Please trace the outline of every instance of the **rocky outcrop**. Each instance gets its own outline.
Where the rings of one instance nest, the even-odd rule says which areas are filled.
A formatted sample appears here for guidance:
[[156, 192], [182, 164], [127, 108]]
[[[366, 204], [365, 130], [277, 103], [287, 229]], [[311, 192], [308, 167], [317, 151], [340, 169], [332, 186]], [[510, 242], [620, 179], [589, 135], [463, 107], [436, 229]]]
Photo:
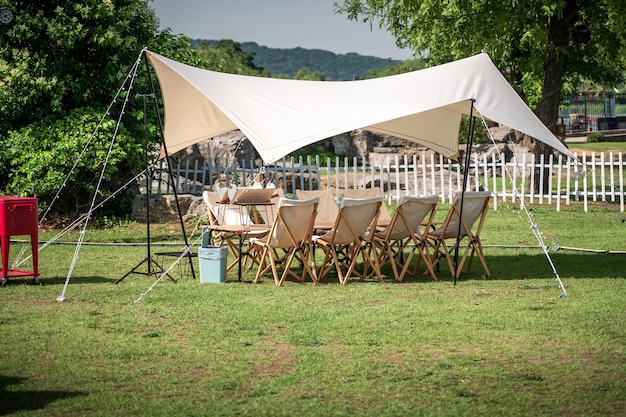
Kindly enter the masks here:
[[187, 148], [175, 156], [179, 158], [184, 166], [189, 160], [190, 166], [194, 166], [197, 160], [199, 167], [206, 161], [214, 163], [218, 160], [223, 161], [239, 161], [243, 160], [247, 161], [252, 160], [258, 157], [257, 153], [252, 145], [241, 131], [236, 130], [199, 143], [198, 143]]
[[[178, 209], [176, 203], [175, 195], [151, 195], [149, 201], [150, 221], [156, 223], [168, 222], [178, 219]], [[186, 194], [177, 195], [183, 221], [189, 221], [197, 217], [206, 216], [206, 207], [201, 196], [197, 196]], [[132, 212], [131, 219], [140, 222], [145, 222], [147, 218], [146, 194], [140, 194], [135, 196], [132, 206]]]
[[[369, 164], [393, 154], [401, 156], [424, 153], [426, 149], [418, 144], [388, 135], [382, 135], [362, 129], [357, 129], [313, 144], [308, 147], [312, 152], [327, 152], [345, 156], [350, 160], [355, 158], [359, 160], [366, 159]], [[192, 168], [197, 162], [199, 167], [206, 161], [214, 163], [218, 160], [222, 162], [226, 160], [231, 164], [241, 166], [259, 158], [254, 148], [241, 131], [237, 130], [194, 145], [181, 152], [177, 155], [183, 167], [188, 163]], [[496, 143], [507, 145], [501, 148], [508, 160], [513, 154], [531, 151], [533, 146], [532, 140], [507, 127], [497, 126], [490, 128], [490, 133]], [[493, 145], [475, 145], [474, 151], [480, 153]], [[465, 146], [459, 146], [462, 151]]]
[[[385, 152], [385, 150], [401, 150], [405, 152], [413, 152], [420, 148], [418, 144], [413, 143], [391, 136], [378, 134], [362, 129], [358, 129], [310, 145], [311, 149], [343, 155], [349, 159], [358, 158], [369, 158], [372, 152]], [[247, 164], [251, 160], [257, 159], [258, 155], [253, 147], [240, 130], [236, 130], [189, 147], [177, 155], [184, 167], [188, 161], [190, 166], [194, 166], [197, 162], [200, 167], [205, 161], [214, 162], [218, 160], [222, 161], [227, 160], [242, 166], [242, 160]]]

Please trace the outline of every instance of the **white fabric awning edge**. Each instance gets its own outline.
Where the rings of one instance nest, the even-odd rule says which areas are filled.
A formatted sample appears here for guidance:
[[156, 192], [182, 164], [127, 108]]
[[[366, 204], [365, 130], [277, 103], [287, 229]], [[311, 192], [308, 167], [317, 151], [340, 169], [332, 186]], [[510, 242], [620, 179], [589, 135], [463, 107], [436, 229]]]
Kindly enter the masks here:
[[146, 50], [147, 56], [159, 80], [163, 97], [165, 116], [164, 137], [168, 153], [173, 154], [193, 144], [238, 128], [251, 142], [266, 163], [271, 163], [302, 147], [333, 136], [360, 128], [391, 135], [422, 144], [450, 158], [458, 157], [458, 134], [462, 114], [469, 114], [473, 103], [475, 114], [515, 129], [545, 143], [569, 157], [574, 156], [543, 124], [514, 91], [485, 53], [435, 67], [403, 74], [362, 81], [310, 81], [264, 78], [222, 73], [191, 67]]

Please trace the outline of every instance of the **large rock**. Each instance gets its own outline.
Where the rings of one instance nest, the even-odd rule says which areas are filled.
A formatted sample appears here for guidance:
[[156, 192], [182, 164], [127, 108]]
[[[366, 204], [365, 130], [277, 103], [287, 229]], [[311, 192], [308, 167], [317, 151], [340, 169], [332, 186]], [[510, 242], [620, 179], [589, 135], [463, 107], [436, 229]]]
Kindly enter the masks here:
[[225, 161], [229, 161], [233, 164], [240, 164], [241, 160], [249, 161], [258, 158], [258, 154], [250, 142], [241, 131], [235, 130], [208, 140], [193, 145], [180, 152], [176, 156], [180, 158], [182, 167], [189, 161], [189, 166], [193, 167], [197, 161], [200, 167], [206, 160], [214, 164], [216, 160]]
[[[241, 131], [236, 130], [191, 146], [176, 155], [180, 160], [182, 167], [188, 163], [192, 168], [197, 162], [199, 167], [206, 161], [213, 163], [217, 160], [222, 161], [226, 160], [238, 166], [258, 158], [257, 152]], [[368, 158], [374, 148], [387, 148], [392, 149], [399, 148], [405, 150], [416, 150], [419, 145], [388, 135], [382, 135], [361, 129], [334, 136], [311, 145], [313, 149], [322, 150], [345, 156], [350, 159], [355, 158]]]
[[[150, 221], [156, 223], [170, 222], [178, 219], [179, 214], [176, 204], [176, 200], [174, 195], [151, 195], [149, 208], [150, 214]], [[178, 195], [179, 207], [185, 222], [197, 217], [206, 215], [206, 207], [201, 196], [197, 196], [186, 194]], [[131, 218], [136, 221], [145, 222], [147, 218], [146, 194], [140, 194], [135, 196], [133, 201]]]

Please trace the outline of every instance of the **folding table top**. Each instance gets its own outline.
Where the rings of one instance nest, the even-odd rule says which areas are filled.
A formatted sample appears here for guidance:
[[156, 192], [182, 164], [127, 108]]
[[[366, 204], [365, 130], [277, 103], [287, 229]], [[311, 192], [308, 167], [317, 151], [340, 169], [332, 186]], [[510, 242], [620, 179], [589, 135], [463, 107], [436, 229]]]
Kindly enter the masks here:
[[270, 204], [272, 196], [276, 190], [271, 188], [239, 188], [236, 193], [234, 197], [230, 202], [232, 204], [248, 205], [263, 204]]

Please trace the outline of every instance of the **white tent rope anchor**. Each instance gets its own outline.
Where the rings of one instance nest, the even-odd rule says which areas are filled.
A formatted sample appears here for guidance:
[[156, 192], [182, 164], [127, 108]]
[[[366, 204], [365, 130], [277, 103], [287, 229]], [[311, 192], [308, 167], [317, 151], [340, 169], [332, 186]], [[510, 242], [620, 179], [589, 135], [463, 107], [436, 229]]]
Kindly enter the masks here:
[[[39, 220], [39, 226], [41, 227], [47, 219], [47, 217], [50, 212], [59, 198], [62, 191], [67, 185], [70, 178], [88, 150], [105, 120], [108, 117], [113, 106], [117, 101], [122, 92], [126, 89], [126, 84], [130, 81], [132, 84], [132, 76], [136, 73], [138, 65], [140, 64], [140, 59], [137, 59], [103, 115], [72, 166], [66, 175], [61, 185], [52, 199], [46, 210]], [[23, 259], [27, 247], [24, 245], [16, 257], [12, 268], [16, 269], [26, 261], [31, 258], [32, 254]], [[39, 250], [43, 249], [43, 246], [39, 248]]]
[[84, 219], [84, 225], [79, 235], [78, 241], [65, 282], [62, 293], [61, 295], [57, 297], [57, 301], [65, 301], [67, 288], [77, 261], [80, 250], [91, 216], [96, 205], [96, 199], [102, 183], [106, 169], [108, 165], [109, 159], [119, 131], [120, 124], [125, 112], [136, 75], [144, 50], [142, 50], [133, 68], [131, 79], [128, 86], [128, 92], [130, 93], [125, 96], [114, 132], [112, 136], [102, 168], [93, 195], [90, 207]]
[[[553, 262], [543, 239], [542, 234], [539, 230], [538, 225], [534, 222], [530, 213], [526, 208], [523, 200], [523, 196], [518, 192], [517, 187], [513, 180], [511, 173], [504, 164], [506, 174], [513, 188], [514, 195], [518, 196], [520, 201], [520, 209], [526, 214], [529, 225], [530, 223], [530, 228], [538, 242], [539, 246], [546, 257], [547, 260], [552, 269], [554, 275], [559, 287], [562, 291], [557, 298], [561, 298], [568, 295], [557, 270]], [[481, 116], [482, 122], [488, 133], [498, 157], [502, 162], [504, 159], [504, 155], [500, 152], [488, 127], [484, 117]]]
[[[84, 213], [73, 221], [50, 239], [39, 246], [39, 252], [55, 242], [63, 236], [73, 230], [81, 224], [89, 213]], [[97, 210], [110, 200], [116, 197], [121, 192], [127, 188], [130, 184], [137, 181], [146, 171], [144, 170], [136, 175], [117, 190], [105, 198], [92, 208], [92, 212]], [[29, 255], [14, 264], [14, 268], [18, 268], [22, 264], [31, 259], [32, 255]]]

